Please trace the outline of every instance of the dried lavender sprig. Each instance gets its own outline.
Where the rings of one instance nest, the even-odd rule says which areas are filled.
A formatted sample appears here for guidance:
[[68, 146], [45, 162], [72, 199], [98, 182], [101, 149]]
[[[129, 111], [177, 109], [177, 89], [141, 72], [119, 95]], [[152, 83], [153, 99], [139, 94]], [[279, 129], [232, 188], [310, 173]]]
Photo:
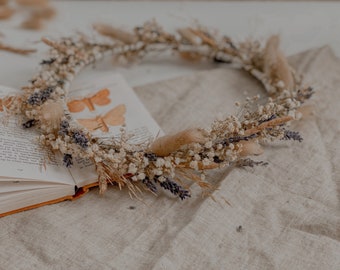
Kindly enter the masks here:
[[36, 92], [35, 92], [28, 98], [27, 103], [31, 105], [40, 105], [41, 103], [41, 98], [40, 93]]
[[301, 137], [300, 133], [295, 131], [285, 130], [284, 133], [283, 138], [281, 139], [286, 140], [295, 140], [301, 142], [302, 142], [303, 138]]
[[30, 119], [32, 120], [29, 120], [26, 122], [22, 124], [23, 128], [30, 128], [34, 126], [37, 122], [35, 119]]
[[146, 178], [142, 180], [142, 183], [151, 191], [155, 193], [157, 192], [157, 188], [155, 184], [151, 182], [149, 178], [147, 176]]
[[259, 124], [270, 121], [276, 118], [277, 116], [274, 114], [272, 115], [268, 118], [264, 120], [260, 120], [259, 123]]
[[49, 99], [55, 88], [56, 87], [50, 86], [49, 86], [42, 91], [40, 92], [35, 92], [28, 98], [27, 103], [34, 106], [44, 104], [42, 103], [46, 102], [48, 98]]
[[71, 154], [64, 154], [63, 160], [63, 164], [68, 168], [70, 168], [73, 164], [73, 158]]
[[61, 120], [60, 127], [59, 132], [57, 132], [61, 135], [65, 135], [68, 134], [68, 130], [70, 126], [68, 121], [64, 120], [62, 122]]
[[307, 87], [309, 88], [303, 89], [301, 91], [301, 89], [297, 91], [297, 100], [299, 100], [299, 101], [303, 102], [308, 99], [311, 98], [314, 93], [314, 89], [311, 87]]
[[87, 148], [88, 146], [89, 141], [88, 140], [84, 133], [81, 131], [74, 131], [72, 135], [72, 137], [75, 143], [79, 145], [83, 148]]
[[257, 136], [256, 134], [252, 134], [248, 136], [237, 136], [231, 137], [224, 139], [220, 142], [218, 143], [220, 143], [224, 146], [226, 146], [230, 144], [230, 143], [234, 143], [242, 141], [248, 141], [248, 140], [256, 138]]
[[231, 64], [232, 62], [232, 60], [230, 59], [226, 59], [222, 57], [215, 56], [213, 59], [213, 62], [218, 63]]
[[55, 88], [55, 87], [50, 86], [48, 87], [44, 90], [41, 93], [41, 102], [43, 103], [49, 98], [50, 98], [51, 95]]
[[149, 161], [157, 161], [157, 156], [153, 153], [146, 153], [143, 155], [147, 158], [148, 158]]
[[241, 167], [252, 167], [261, 165], [263, 166], [267, 166], [268, 164], [268, 162], [260, 161], [255, 161], [249, 158], [244, 158], [246, 159], [241, 159], [237, 161], [236, 166]]
[[155, 181], [159, 182], [160, 185], [163, 189], [168, 190], [173, 194], [177, 196], [182, 200], [183, 200], [188, 197], [191, 197], [190, 192], [179, 185], [175, 182], [166, 177], [164, 181], [159, 181], [157, 177], [156, 176]]
[[42, 62], [40, 62], [40, 65], [50, 65], [56, 61], [56, 58], [51, 58], [47, 60], [42, 60]]

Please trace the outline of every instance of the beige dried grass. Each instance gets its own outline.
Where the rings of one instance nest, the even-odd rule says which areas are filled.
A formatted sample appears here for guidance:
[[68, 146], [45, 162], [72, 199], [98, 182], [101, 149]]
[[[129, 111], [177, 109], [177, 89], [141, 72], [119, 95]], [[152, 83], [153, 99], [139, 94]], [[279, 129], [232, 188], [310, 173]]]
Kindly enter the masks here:
[[0, 50], [8, 51], [9, 52], [23, 55], [27, 55], [35, 52], [37, 51], [34, 49], [23, 49], [17, 48], [7, 45], [0, 43]]
[[191, 28], [180, 28], [182, 29], [178, 29], [177, 31], [181, 36], [183, 38], [191, 44], [194, 45], [200, 45], [202, 43], [202, 39], [193, 32]]
[[263, 60], [264, 58], [263, 69], [264, 73], [270, 78], [274, 78], [278, 81], [282, 81], [288, 90], [292, 90], [294, 86], [294, 78], [287, 60], [283, 53], [280, 51], [279, 46], [280, 41], [279, 36], [275, 35], [269, 38], [266, 44], [266, 46], [264, 51], [264, 55]]
[[137, 42], [137, 40], [136, 36], [126, 31], [104, 24], [96, 24], [92, 27], [100, 34], [109, 37], [113, 39], [118, 40], [126, 44], [131, 44]]
[[150, 148], [151, 152], [152, 152], [158, 156], [166, 156], [173, 152], [174, 152], [179, 149], [183, 146], [192, 143], [204, 143], [206, 139], [204, 135], [204, 131], [200, 129], [189, 129], [182, 131], [173, 135], [168, 135], [161, 137], [157, 139], [151, 144]]
[[55, 102], [47, 102], [42, 105], [41, 108], [40, 120], [42, 124], [47, 125], [52, 129], [56, 129], [60, 126], [61, 120], [64, 115], [63, 104], [59, 101]]
[[240, 157], [252, 156], [253, 155], [259, 155], [263, 154], [264, 150], [263, 149], [259, 143], [255, 141], [242, 141], [237, 144], [238, 146], [241, 150], [239, 153]]

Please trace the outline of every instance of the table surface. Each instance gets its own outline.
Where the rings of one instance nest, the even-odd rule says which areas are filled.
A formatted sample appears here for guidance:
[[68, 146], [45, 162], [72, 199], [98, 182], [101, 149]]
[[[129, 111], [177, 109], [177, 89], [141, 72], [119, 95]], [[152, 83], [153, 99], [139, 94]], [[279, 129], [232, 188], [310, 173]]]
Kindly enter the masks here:
[[[26, 84], [29, 79], [36, 73], [40, 60], [46, 53], [47, 47], [39, 41], [42, 36], [47, 36], [52, 38], [74, 34], [77, 30], [92, 35], [92, 23], [103, 22], [129, 29], [153, 18], [171, 32], [179, 27], [194, 25], [197, 21], [201, 24], [217, 30], [222, 34], [226, 34], [239, 41], [249, 37], [263, 40], [272, 34], [279, 34], [281, 38], [283, 51], [288, 55], [327, 44], [331, 45], [336, 54], [340, 56], [340, 37], [339, 33], [340, 19], [340, 4], [333, 2], [241, 2], [133, 2], [83, 1], [53, 1], [53, 5], [57, 10], [57, 16], [41, 31], [29, 31], [21, 30], [18, 26], [23, 19], [22, 15], [18, 14], [8, 21], [0, 21], [0, 31], [3, 36], [1, 41], [19, 46], [38, 48], [38, 53], [25, 57], [0, 51], [0, 84], [18, 88]], [[139, 85], [190, 73], [194, 70], [207, 69], [206, 65], [184, 65], [174, 61], [166, 62], [150, 61], [141, 65], [125, 68], [114, 68], [115, 72], [123, 73], [131, 86]]]

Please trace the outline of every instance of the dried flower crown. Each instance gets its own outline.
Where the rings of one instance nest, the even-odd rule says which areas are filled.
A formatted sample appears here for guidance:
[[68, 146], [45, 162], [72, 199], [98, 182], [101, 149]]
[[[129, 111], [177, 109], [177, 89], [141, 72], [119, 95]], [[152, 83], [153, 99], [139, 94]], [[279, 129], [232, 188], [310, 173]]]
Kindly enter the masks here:
[[[135, 28], [133, 34], [105, 25], [96, 25], [95, 28], [100, 34], [111, 37], [114, 41], [93, 43], [87, 38], [81, 35], [75, 38], [63, 38], [59, 41], [43, 40], [51, 48], [49, 58], [41, 62], [42, 69], [31, 81], [30, 85], [23, 88], [24, 92], [21, 96], [11, 100], [9, 108], [12, 112], [25, 115], [24, 129], [34, 127], [41, 132], [40, 143], [55, 150], [59, 150], [63, 155], [63, 162], [68, 167], [72, 165], [74, 157], [89, 158], [95, 163], [101, 193], [106, 190], [108, 182], [117, 184], [120, 188], [126, 185], [134, 195], [143, 186], [155, 194], [160, 186], [182, 199], [190, 196], [190, 191], [181, 185], [183, 179], [191, 179], [203, 188], [210, 186], [205, 180], [206, 171], [233, 165], [252, 166], [264, 163], [251, 160], [247, 156], [261, 154], [263, 150], [259, 143], [264, 141], [284, 139], [302, 141], [298, 132], [290, 131], [287, 127], [288, 122], [300, 118], [302, 114], [301, 104], [311, 97], [313, 92], [312, 87], [303, 87], [301, 77], [296, 74], [279, 49], [279, 40], [277, 36], [271, 37], [263, 48], [258, 41], [250, 41], [235, 43], [228, 37], [216, 37], [201, 27], [180, 29], [177, 35], [166, 33], [156, 22], [147, 22], [143, 26]], [[168, 135], [143, 144], [130, 144], [123, 128], [120, 141], [113, 138], [104, 140], [93, 135], [73, 119], [66, 105], [68, 90], [75, 75], [86, 66], [102, 58], [105, 53], [111, 53], [117, 58], [123, 58], [128, 61], [141, 58], [153, 51], [170, 51], [185, 59], [194, 60], [211, 60], [215, 62], [232, 63], [237, 65], [262, 83], [269, 96], [265, 104], [256, 104], [256, 97], [245, 102], [242, 116], [232, 116], [213, 122], [209, 130], [197, 128], [185, 130], [173, 135]]]

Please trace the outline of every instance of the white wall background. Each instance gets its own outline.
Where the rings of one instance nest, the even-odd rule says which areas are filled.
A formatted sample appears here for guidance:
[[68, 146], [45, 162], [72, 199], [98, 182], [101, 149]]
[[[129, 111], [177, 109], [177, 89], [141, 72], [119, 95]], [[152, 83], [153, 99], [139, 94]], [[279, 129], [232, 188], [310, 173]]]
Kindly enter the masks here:
[[[1, 39], [7, 43], [28, 47], [39, 47], [39, 53], [26, 57], [0, 52], [0, 84], [16, 87], [24, 85], [36, 71], [40, 60], [46, 51], [46, 46], [38, 42], [41, 36], [57, 37], [73, 34], [77, 31], [82, 31], [91, 35], [91, 25], [96, 22], [105, 22], [128, 29], [145, 21], [154, 18], [166, 28], [170, 30], [192, 24], [197, 21], [237, 40], [241, 40], [248, 37], [263, 39], [272, 34], [281, 34], [282, 47], [286, 54], [292, 54], [315, 47], [319, 47], [328, 44], [332, 47], [336, 54], [340, 56], [340, 4], [336, 2], [256, 2], [252, 1], [228, 2], [154, 2], [128, 1], [124, 2], [106, 1], [52, 1], [58, 13], [55, 19], [48, 23], [43, 31], [21, 31], [18, 26], [23, 19], [20, 14], [15, 15], [11, 20], [0, 22], [0, 32], [5, 36]], [[189, 73], [194, 69], [205, 69], [210, 67], [202, 65], [194, 66], [173, 61], [168, 63], [153, 61], [129, 69], [121, 68], [116, 69], [126, 77], [131, 85], [136, 85]], [[106, 65], [99, 65], [98, 69], [111, 68]]]

